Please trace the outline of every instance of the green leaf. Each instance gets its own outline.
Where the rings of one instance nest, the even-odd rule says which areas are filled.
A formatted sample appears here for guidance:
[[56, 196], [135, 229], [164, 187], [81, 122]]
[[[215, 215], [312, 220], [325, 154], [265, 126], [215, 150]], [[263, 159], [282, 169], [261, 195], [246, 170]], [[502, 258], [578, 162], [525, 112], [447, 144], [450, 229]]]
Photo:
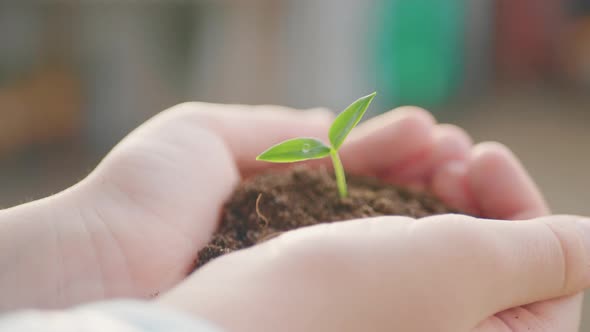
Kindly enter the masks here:
[[312, 159], [317, 159], [325, 157], [330, 154], [331, 149], [319, 140], [312, 138], [296, 138], [294, 139], [286, 140], [271, 147], [258, 156], [255, 160], [258, 160], [279, 163], [287, 163], [307, 160]]
[[354, 102], [336, 117], [329, 131], [329, 138], [333, 148], [338, 150], [352, 129], [356, 126], [363, 116], [371, 102], [377, 93], [375, 91], [371, 94], [360, 98]]

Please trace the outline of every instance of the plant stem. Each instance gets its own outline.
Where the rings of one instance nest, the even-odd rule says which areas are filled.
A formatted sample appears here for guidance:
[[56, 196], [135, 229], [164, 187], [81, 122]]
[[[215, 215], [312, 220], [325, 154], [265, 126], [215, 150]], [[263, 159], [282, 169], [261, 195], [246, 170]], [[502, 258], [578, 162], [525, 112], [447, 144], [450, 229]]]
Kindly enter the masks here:
[[347, 187], [345, 175], [343, 166], [339, 156], [336, 149], [331, 149], [330, 155], [332, 159], [333, 165], [335, 172], [336, 180], [339, 193], [341, 198], [347, 197]]

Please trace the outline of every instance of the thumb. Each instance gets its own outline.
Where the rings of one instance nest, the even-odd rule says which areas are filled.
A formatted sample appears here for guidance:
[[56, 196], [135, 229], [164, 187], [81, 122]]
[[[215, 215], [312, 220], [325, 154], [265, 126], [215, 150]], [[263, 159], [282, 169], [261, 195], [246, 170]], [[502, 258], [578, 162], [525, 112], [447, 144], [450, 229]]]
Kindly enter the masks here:
[[[170, 110], [161, 113], [138, 128], [117, 145], [91, 174], [77, 186], [76, 195], [70, 195], [84, 215], [91, 219], [89, 231], [97, 240], [98, 251], [105, 270], [127, 271], [137, 292], [142, 295], [169, 288], [183, 278], [191, 268], [196, 252], [207, 243], [217, 224], [219, 213], [226, 198], [230, 195], [239, 179], [239, 174], [232, 156], [222, 138], [210, 130], [201, 126], [199, 121], [193, 120], [198, 112], [191, 110], [186, 111]], [[114, 254], [101, 248], [110, 248], [114, 242]], [[117, 278], [113, 277], [111, 283], [117, 285]]]
[[[440, 222], [442, 217], [432, 217], [421, 220], [427, 224], [432, 223], [439, 225], [430, 230], [438, 228], [442, 233], [453, 234], [450, 238], [455, 244], [448, 245], [449, 236], [436, 236], [441, 243], [441, 250], [450, 247], [469, 251], [472, 259], [469, 264], [455, 260], [456, 266], [447, 267], [466, 276], [475, 283], [471, 289], [475, 289], [473, 301], [485, 299], [485, 315], [489, 315], [509, 308], [578, 293], [590, 286], [590, 219], [582, 217], [562, 215], [545, 217], [524, 221], [476, 220], [454, 216], [450, 222], [446, 221]], [[453, 228], [460, 229], [453, 232]]]
[[[107, 216], [111, 219], [118, 220], [141, 219], [145, 226], [152, 219], [161, 220], [176, 227], [191, 238], [198, 236], [197, 243], [205, 243], [215, 226], [221, 205], [231, 192], [239, 179], [239, 175], [232, 156], [222, 138], [196, 121], [199, 111], [170, 109], [159, 114], [135, 130], [113, 149], [94, 171], [82, 184], [91, 192], [102, 199], [95, 201], [95, 205], [105, 200], [110, 206], [108, 210], [121, 212], [125, 215]], [[126, 214], [132, 210], [143, 214], [138, 218], [132, 218]], [[113, 210], [113, 205], [123, 207]]]

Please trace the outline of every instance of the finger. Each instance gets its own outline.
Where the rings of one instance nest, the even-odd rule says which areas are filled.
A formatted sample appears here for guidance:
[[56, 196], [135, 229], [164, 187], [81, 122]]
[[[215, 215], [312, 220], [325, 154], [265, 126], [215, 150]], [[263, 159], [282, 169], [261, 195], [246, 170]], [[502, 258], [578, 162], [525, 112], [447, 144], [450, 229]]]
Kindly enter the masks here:
[[296, 137], [316, 137], [326, 141], [329, 127], [334, 116], [332, 112], [319, 108], [302, 111], [280, 106], [269, 106], [226, 105], [191, 102], [178, 105], [168, 111], [192, 126], [207, 128], [220, 137], [226, 144], [242, 173], [248, 174], [273, 166], [282, 166], [254, 160], [257, 156], [271, 146], [284, 140]]
[[582, 302], [583, 298], [582, 294], [576, 294], [578, 295], [559, 298], [529, 305], [508, 309], [487, 318], [475, 327], [472, 332], [524, 331], [548, 331], [575, 332], [579, 331]]
[[[472, 314], [473, 326], [485, 317], [509, 308], [574, 294], [590, 285], [590, 220], [574, 216], [554, 216], [528, 221], [517, 222], [479, 219], [457, 215], [446, 215], [426, 218], [415, 221], [405, 218], [388, 217], [354, 221], [307, 229], [285, 236], [281, 241], [281, 246], [295, 248], [294, 256], [304, 256], [310, 269], [317, 265], [318, 270], [327, 261], [333, 262], [334, 276], [354, 267], [364, 270], [369, 275], [382, 277], [370, 280], [376, 285], [381, 285], [379, 297], [385, 295], [419, 298], [424, 295], [424, 301], [432, 301], [433, 297], [443, 299], [451, 306], [465, 309], [460, 315]], [[413, 291], [406, 294], [398, 288], [401, 283]], [[355, 280], [364, 286], [367, 280]], [[378, 304], [387, 307], [387, 302]], [[388, 284], [390, 289], [382, 288]], [[346, 257], [345, 263], [341, 257]]]
[[435, 169], [444, 164], [451, 161], [463, 161], [467, 159], [473, 144], [471, 137], [461, 128], [450, 124], [440, 124], [435, 127], [434, 132], [435, 147], [432, 156], [431, 166]]
[[360, 125], [351, 135], [350, 139], [342, 148], [341, 154], [344, 165], [351, 173], [374, 175], [386, 180], [397, 181], [407, 178], [423, 171], [423, 162], [429, 158], [434, 142], [433, 134], [434, 122], [432, 115], [426, 111], [415, 107], [403, 107], [371, 119]]
[[440, 250], [446, 258], [446, 278], [460, 284], [461, 289], [467, 296], [467, 301], [479, 301], [486, 311], [480, 313], [482, 318], [509, 308], [575, 294], [590, 286], [590, 219], [574, 216], [553, 216], [518, 222], [491, 220], [478, 220], [462, 216], [427, 217], [416, 223], [415, 233], [423, 240], [427, 239], [433, 245], [429, 249], [433, 255], [441, 257]]
[[550, 326], [560, 327], [560, 331], [568, 331], [575, 332], [579, 331], [579, 326], [581, 319], [583, 299], [583, 291], [572, 296], [562, 297], [535, 303], [523, 307]]
[[525, 219], [548, 214], [548, 208], [539, 191], [523, 167], [510, 150], [501, 144], [488, 142], [479, 144], [474, 148], [468, 162], [467, 182], [474, 201], [482, 216], [500, 219]]
[[465, 162], [469, 155], [472, 145], [472, 141], [469, 135], [462, 129], [454, 125], [448, 124], [437, 124], [432, 129], [432, 146], [427, 152], [423, 154], [423, 159], [419, 160], [406, 169], [394, 171], [390, 173], [389, 180], [396, 183], [410, 186], [421, 189], [425, 189], [430, 185], [436, 175], [447, 163], [456, 162]]
[[469, 200], [468, 189], [466, 185], [465, 178], [467, 168], [466, 164], [472, 145], [472, 141], [469, 135], [462, 129], [454, 125], [442, 124], [435, 127], [435, 146], [430, 168], [426, 180], [434, 194], [440, 198], [448, 205], [465, 213], [470, 213], [473, 211], [472, 204]]
[[468, 169], [467, 162], [458, 160], [448, 162], [438, 167], [434, 173], [431, 183], [432, 192], [444, 202], [451, 207], [467, 214], [475, 216], [480, 215], [467, 181], [467, 175]]

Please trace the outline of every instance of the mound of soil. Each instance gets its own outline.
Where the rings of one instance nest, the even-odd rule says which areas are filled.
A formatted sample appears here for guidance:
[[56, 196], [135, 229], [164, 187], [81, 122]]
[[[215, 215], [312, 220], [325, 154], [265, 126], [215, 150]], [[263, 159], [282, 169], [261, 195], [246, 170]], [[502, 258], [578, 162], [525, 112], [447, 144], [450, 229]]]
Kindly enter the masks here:
[[291, 169], [266, 173], [246, 180], [240, 184], [224, 207], [219, 228], [208, 245], [199, 252], [196, 262], [196, 268], [219, 256], [237, 250], [252, 246], [276, 236], [283, 232], [319, 223], [339, 221], [357, 218], [391, 215], [411, 216], [415, 218], [455, 212], [429, 193], [414, 191], [384, 183], [374, 178], [348, 175], [347, 179], [349, 194], [347, 198], [340, 199], [333, 174], [324, 169], [311, 169], [303, 167], [296, 167]]

